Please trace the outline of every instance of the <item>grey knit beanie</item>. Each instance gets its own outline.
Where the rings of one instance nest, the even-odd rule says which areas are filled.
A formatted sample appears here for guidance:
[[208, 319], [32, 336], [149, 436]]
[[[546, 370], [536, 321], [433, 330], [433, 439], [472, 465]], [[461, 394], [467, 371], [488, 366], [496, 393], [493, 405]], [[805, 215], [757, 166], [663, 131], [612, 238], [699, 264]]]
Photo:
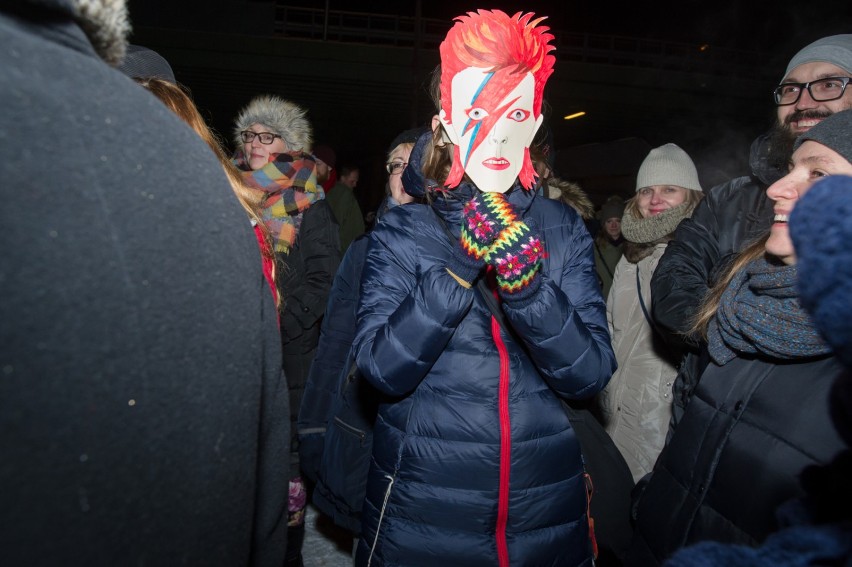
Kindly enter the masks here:
[[289, 151], [296, 151], [309, 152], [312, 144], [312, 128], [306, 117], [307, 111], [303, 108], [294, 103], [273, 95], [263, 95], [255, 98], [242, 110], [236, 120], [234, 132], [234, 140], [238, 149], [243, 143], [239, 134], [256, 123], [264, 125], [274, 133], [280, 135], [286, 144]]
[[642, 163], [637, 175], [636, 191], [646, 187], [658, 185], [669, 185], [702, 192], [696, 168], [692, 160], [687, 153], [674, 143], [668, 143], [651, 151]]
[[803, 64], [813, 62], [827, 62], [839, 67], [848, 73], [852, 74], [852, 34], [840, 34], [826, 37], [813, 42], [800, 50], [789, 62], [783, 78], [787, 78], [796, 67]]
[[831, 115], [798, 137], [794, 145], [794, 150], [799, 148], [804, 141], [809, 140], [815, 141], [826, 146], [839, 154], [852, 164], [852, 110], [846, 110]]

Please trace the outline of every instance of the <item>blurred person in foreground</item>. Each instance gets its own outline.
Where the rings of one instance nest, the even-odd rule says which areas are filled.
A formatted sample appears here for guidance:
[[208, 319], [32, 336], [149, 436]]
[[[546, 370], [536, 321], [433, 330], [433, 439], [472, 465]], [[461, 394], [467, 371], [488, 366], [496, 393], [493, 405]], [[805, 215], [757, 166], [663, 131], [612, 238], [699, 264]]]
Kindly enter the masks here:
[[287, 461], [289, 424], [275, 306], [262, 272], [260, 254], [245, 213], [209, 147], [166, 106], [111, 66], [122, 61], [128, 28], [124, 1], [23, 0], [0, 7], [1, 131], [49, 140], [50, 151], [24, 151], [18, 138], [0, 137], [4, 253], [0, 265], [0, 449], [4, 458], [0, 467], [3, 563], [10, 565], [282, 565], [286, 544]]

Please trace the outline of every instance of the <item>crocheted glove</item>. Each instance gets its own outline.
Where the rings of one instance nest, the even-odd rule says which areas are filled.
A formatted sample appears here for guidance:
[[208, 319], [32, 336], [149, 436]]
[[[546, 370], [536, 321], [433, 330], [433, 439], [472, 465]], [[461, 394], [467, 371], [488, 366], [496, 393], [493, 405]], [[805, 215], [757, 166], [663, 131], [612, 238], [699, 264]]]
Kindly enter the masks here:
[[463, 218], [461, 230], [461, 246], [468, 255], [477, 260], [484, 260], [492, 245], [506, 228], [517, 221], [512, 205], [508, 203], [502, 193], [485, 192], [477, 195], [466, 204], [463, 211]]
[[541, 259], [547, 256], [542, 239], [532, 219], [525, 221], [517, 220], [501, 233], [487, 253], [486, 261], [495, 268], [498, 289], [505, 300], [519, 301], [528, 298], [537, 291], [541, 284], [539, 273]]
[[464, 205], [459, 245], [447, 267], [450, 272], [465, 282], [472, 282], [485, 265], [485, 259], [492, 245], [504, 230], [517, 220], [512, 207], [501, 193], [479, 193]]

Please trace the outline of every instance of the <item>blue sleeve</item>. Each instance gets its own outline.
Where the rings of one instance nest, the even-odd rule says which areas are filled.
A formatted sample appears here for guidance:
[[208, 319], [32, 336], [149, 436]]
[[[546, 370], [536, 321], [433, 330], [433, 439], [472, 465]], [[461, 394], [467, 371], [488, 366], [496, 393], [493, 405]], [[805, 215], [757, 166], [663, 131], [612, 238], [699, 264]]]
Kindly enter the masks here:
[[[543, 264], [541, 288], [530, 300], [521, 304], [505, 304], [504, 310], [514, 329], [524, 340], [527, 351], [542, 375], [557, 392], [569, 399], [584, 399], [593, 396], [607, 384], [616, 366], [606, 319], [606, 307], [598, 284], [592, 252], [592, 240], [583, 223], [566, 212], [559, 221], [551, 223], [545, 234], [545, 245], [548, 255]], [[549, 226], [546, 221], [537, 221], [543, 226]]]
[[[401, 396], [413, 391], [426, 375], [446, 346], [458, 325], [470, 308], [475, 292], [460, 285], [447, 271], [440, 262], [421, 274], [417, 260], [418, 250], [414, 237], [408, 232], [381, 222], [375, 229], [369, 245], [362, 278], [362, 291], [358, 314], [358, 329], [355, 344], [357, 365], [361, 373], [380, 391], [393, 396]], [[429, 235], [418, 234], [417, 238], [429, 238]]]

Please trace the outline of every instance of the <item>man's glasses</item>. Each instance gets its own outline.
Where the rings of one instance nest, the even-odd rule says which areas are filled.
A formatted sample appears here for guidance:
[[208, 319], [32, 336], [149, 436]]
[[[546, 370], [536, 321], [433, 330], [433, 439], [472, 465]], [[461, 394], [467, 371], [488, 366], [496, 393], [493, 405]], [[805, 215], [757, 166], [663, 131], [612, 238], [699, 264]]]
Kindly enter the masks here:
[[778, 86], [773, 92], [774, 98], [776, 105], [781, 106], [790, 105], [796, 103], [800, 98], [802, 92], [806, 89], [814, 101], [821, 102], [835, 100], [842, 97], [846, 87], [850, 81], [850, 77], [829, 77], [805, 83], [784, 83]]
[[407, 162], [390, 162], [385, 165], [386, 170], [389, 175], [393, 175], [402, 172], [407, 165]]
[[265, 132], [255, 133], [255, 132], [246, 130], [240, 133], [241, 138], [244, 143], [251, 143], [257, 136], [262, 144], [267, 145], [271, 144], [276, 138], [281, 138], [281, 136], [270, 132]]

